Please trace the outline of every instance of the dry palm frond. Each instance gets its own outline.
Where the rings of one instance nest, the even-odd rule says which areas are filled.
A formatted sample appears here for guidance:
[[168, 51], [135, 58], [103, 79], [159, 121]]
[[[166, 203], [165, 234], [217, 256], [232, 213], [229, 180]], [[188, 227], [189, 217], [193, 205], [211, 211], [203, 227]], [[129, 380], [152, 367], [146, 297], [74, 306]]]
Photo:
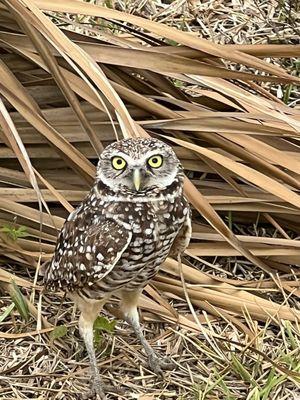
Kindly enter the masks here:
[[[23, 301], [34, 318], [18, 332], [14, 317], [7, 321], [15, 306], [7, 296], [3, 304], [12, 303], [0, 313], [4, 328], [0, 339], [29, 341], [28, 361], [23, 360], [22, 347], [15, 349], [17, 364], [10, 363], [11, 348], [5, 346], [1, 354], [6, 387], [0, 387], [1, 398], [9, 386], [15, 398], [25, 389], [33, 397], [33, 389], [12, 381], [11, 372], [25, 370], [32, 359], [38, 368], [32, 378], [39, 392], [43, 390], [45, 364], [39, 369], [46, 350], [34, 347], [30, 337], [56, 330], [51, 324], [62, 320], [69, 331], [74, 327], [70, 308], [60, 310], [61, 293], [45, 295], [46, 307], [42, 310], [42, 282], [36, 279], [40, 264], [48, 262], [53, 252], [57, 234], [69, 212], [84, 198], [93, 180], [98, 154], [108, 143], [123, 137], [156, 136], [172, 145], [186, 170], [185, 192], [193, 207], [193, 236], [180, 270], [174, 260], [169, 259], [139, 301], [145, 320], [154, 323], [163, 321], [183, 329], [162, 331], [156, 337], [168, 353], [174, 356], [180, 370], [162, 390], [143, 367], [138, 377], [134, 366], [127, 359], [140, 361], [141, 357], [134, 344], [127, 345], [121, 334], [127, 334], [122, 326], [118, 338], [113, 338], [112, 349], [101, 348], [107, 353], [117, 347], [119, 354], [108, 358], [102, 363], [123, 372], [116, 378], [107, 372], [114, 385], [125, 385], [142, 399], [158, 398], [163, 391], [167, 398], [179, 399], [178, 393], [203, 399], [217, 388], [229, 398], [260, 398], [257, 392], [264, 381], [263, 399], [269, 394], [284, 379], [291, 394], [299, 383], [299, 367], [294, 361], [299, 345], [299, 313], [297, 300], [300, 294], [299, 271], [300, 241], [300, 182], [300, 108], [290, 107], [277, 97], [275, 89], [287, 92], [299, 84], [300, 78], [278, 63], [278, 58], [294, 59], [300, 55], [299, 45], [291, 45], [298, 18], [290, 11], [286, 45], [263, 44], [261, 31], [252, 33], [251, 40], [245, 42], [243, 27], [252, 16], [262, 25], [261, 15], [274, 14], [273, 2], [264, 2], [259, 15], [250, 2], [245, 12], [236, 17], [234, 2], [183, 2], [102, 2], [105, 6], [78, 0], [1, 0], [0, 7], [0, 248], [1, 255], [0, 288], [9, 297], [15, 285], [22, 287]], [[85, 372], [85, 364], [65, 362], [52, 359], [46, 367], [52, 382], [47, 386], [45, 398], [58, 398], [82, 392], [83, 384], [73, 379]], [[190, 29], [182, 19], [182, 9], [201, 27], [201, 32]], [[57, 385], [61, 375], [52, 374], [54, 364], [68, 373], [61, 387]], [[281, 28], [279, 15], [276, 29], [267, 21], [272, 39]], [[224, 44], [224, 38], [236, 35], [238, 44]], [[203, 17], [219, 28], [218, 32], [206, 28]], [[143, 14], [151, 14], [151, 19], [135, 15], [136, 10]], [[226, 22], [219, 15], [232, 11]], [[203, 377], [210, 383], [198, 387]], [[68, 345], [74, 346], [71, 337], [67, 336]], [[186, 363], [175, 358], [179, 352]], [[57, 314], [49, 323], [45, 317]], [[199, 332], [209, 344], [199, 340]], [[125, 12], [112, 8], [115, 3]], [[269, 346], [269, 339], [279, 345]], [[276, 326], [271, 335], [269, 325]]]
[[[263, 82], [274, 82], [278, 84], [299, 84], [300, 78], [289, 74], [283, 69], [263, 59], [267, 57], [298, 57], [300, 46], [258, 45], [218, 45], [172, 27], [131, 14], [80, 1], [30, 0], [3, 0], [0, 9], [0, 70], [1, 74], [0, 135], [0, 218], [2, 226], [9, 225], [5, 232], [18, 232], [18, 227], [25, 226], [28, 238], [16, 237], [14, 241], [1, 234], [0, 243], [4, 262], [35, 268], [39, 259], [46, 262], [51, 257], [56, 236], [68, 212], [85, 196], [95, 172], [94, 164], [101, 149], [116, 138], [155, 135], [172, 144], [187, 172], [186, 194], [194, 207], [194, 233], [187, 259], [191, 266], [183, 269], [191, 301], [203, 309], [205, 298], [209, 304], [208, 311], [216, 317], [228, 313], [234, 318], [248, 313], [251, 317], [261, 320], [271, 319], [276, 324], [280, 319], [299, 320], [298, 312], [290, 307], [289, 298], [298, 295], [297, 285], [299, 252], [300, 199], [299, 194], [300, 160], [299, 154], [300, 110], [288, 107], [264, 88]], [[242, 279], [228, 285], [199, 272], [199, 257], [205, 257], [210, 264], [216, 256], [219, 264], [227, 263], [229, 257], [236, 257], [237, 262], [254, 268], [253, 282], [260, 275], [261, 269], [273, 277], [274, 288], [279, 296], [289, 296], [284, 307], [260, 297], [257, 292], [241, 291]], [[182, 286], [174, 279], [175, 267], [168, 262], [154, 283], [155, 287], [167, 292], [170, 297], [184, 298]], [[157, 296], [154, 301], [143, 299], [142, 306], [170, 321], [177, 318]], [[258, 227], [258, 215], [264, 229], [273, 233], [267, 237], [248, 231], [250, 226]], [[90, 17], [111, 22], [114, 32], [91, 23]], [[178, 316], [183, 325], [197, 330], [197, 324]], [[0, 280], [7, 289], [8, 276], [0, 272]], [[80, 24], [74, 15], [85, 16], [85, 24]], [[276, 273], [285, 273], [286, 277], [282, 285]], [[242, 71], [234, 70], [227, 65], [244, 66]], [[46, 212], [37, 211], [42, 200]], [[26, 287], [20, 275], [15, 281]]]

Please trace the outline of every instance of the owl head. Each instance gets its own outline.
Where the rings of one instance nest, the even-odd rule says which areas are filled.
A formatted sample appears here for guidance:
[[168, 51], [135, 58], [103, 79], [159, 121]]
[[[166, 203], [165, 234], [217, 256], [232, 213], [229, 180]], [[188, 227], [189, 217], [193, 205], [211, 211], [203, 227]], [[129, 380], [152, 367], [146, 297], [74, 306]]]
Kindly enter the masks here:
[[172, 148], [160, 140], [152, 138], [139, 138], [135, 139], [125, 139], [114, 143], [105, 148], [100, 157], [97, 169], [97, 181], [101, 182], [115, 192], [122, 191], [139, 193], [148, 192], [154, 189], [158, 189], [163, 190], [172, 184], [177, 177], [180, 181], [183, 176], [182, 167], [177, 157]]

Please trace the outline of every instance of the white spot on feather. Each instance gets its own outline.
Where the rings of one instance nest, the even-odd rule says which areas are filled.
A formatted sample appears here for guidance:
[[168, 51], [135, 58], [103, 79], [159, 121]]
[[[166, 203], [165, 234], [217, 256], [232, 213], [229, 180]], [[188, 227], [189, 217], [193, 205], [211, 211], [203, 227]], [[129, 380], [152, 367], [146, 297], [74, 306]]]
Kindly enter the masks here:
[[85, 265], [82, 263], [81, 263], [79, 268], [81, 271], [85, 271], [86, 269]]

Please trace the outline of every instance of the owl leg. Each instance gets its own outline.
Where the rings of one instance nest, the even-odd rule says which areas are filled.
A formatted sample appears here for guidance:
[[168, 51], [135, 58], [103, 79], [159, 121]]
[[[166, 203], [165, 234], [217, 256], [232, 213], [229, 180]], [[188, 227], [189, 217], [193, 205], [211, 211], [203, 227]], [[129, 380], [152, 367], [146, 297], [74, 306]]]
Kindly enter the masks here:
[[85, 398], [88, 398], [98, 396], [99, 399], [104, 400], [106, 399], [102, 382], [97, 365], [97, 362], [94, 348], [93, 339], [93, 324], [105, 302], [106, 301], [88, 301], [83, 303], [82, 299], [78, 306], [81, 312], [79, 320], [79, 327], [80, 333], [84, 340], [87, 352], [89, 357], [91, 370], [93, 379], [93, 383], [91, 391], [87, 394]]
[[125, 321], [131, 325], [137, 337], [141, 343], [148, 357], [148, 362], [151, 369], [154, 372], [158, 375], [163, 375], [163, 370], [169, 370], [174, 368], [174, 364], [171, 359], [167, 358], [159, 358], [153, 349], [149, 344], [145, 338], [142, 331], [139, 321], [139, 316], [137, 308], [138, 300], [142, 290], [132, 291], [127, 291], [123, 290], [121, 293], [121, 301], [120, 308], [123, 314]]

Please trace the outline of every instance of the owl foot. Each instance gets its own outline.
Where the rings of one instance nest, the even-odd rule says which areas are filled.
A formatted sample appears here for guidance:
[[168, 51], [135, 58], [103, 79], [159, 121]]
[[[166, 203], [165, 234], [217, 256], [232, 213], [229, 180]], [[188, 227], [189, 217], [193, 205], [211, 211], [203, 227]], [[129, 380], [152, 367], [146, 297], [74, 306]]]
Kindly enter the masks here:
[[120, 395], [124, 395], [125, 391], [124, 388], [119, 388], [112, 386], [107, 385], [103, 385], [101, 380], [94, 379], [91, 387], [90, 391], [85, 394], [82, 398], [83, 400], [92, 399], [103, 400], [107, 400], [107, 397], [105, 393], [111, 393]]
[[172, 360], [172, 359], [168, 357], [160, 358], [154, 353], [148, 357], [148, 363], [150, 368], [155, 374], [159, 376], [164, 376], [163, 371], [167, 370], [171, 370], [175, 368], [175, 364]]
[[91, 399], [107, 400], [107, 398], [105, 394], [105, 388], [107, 391], [107, 387], [103, 387], [102, 382], [95, 378], [93, 381], [90, 391], [85, 394], [84, 394], [83, 398], [84, 400]]

